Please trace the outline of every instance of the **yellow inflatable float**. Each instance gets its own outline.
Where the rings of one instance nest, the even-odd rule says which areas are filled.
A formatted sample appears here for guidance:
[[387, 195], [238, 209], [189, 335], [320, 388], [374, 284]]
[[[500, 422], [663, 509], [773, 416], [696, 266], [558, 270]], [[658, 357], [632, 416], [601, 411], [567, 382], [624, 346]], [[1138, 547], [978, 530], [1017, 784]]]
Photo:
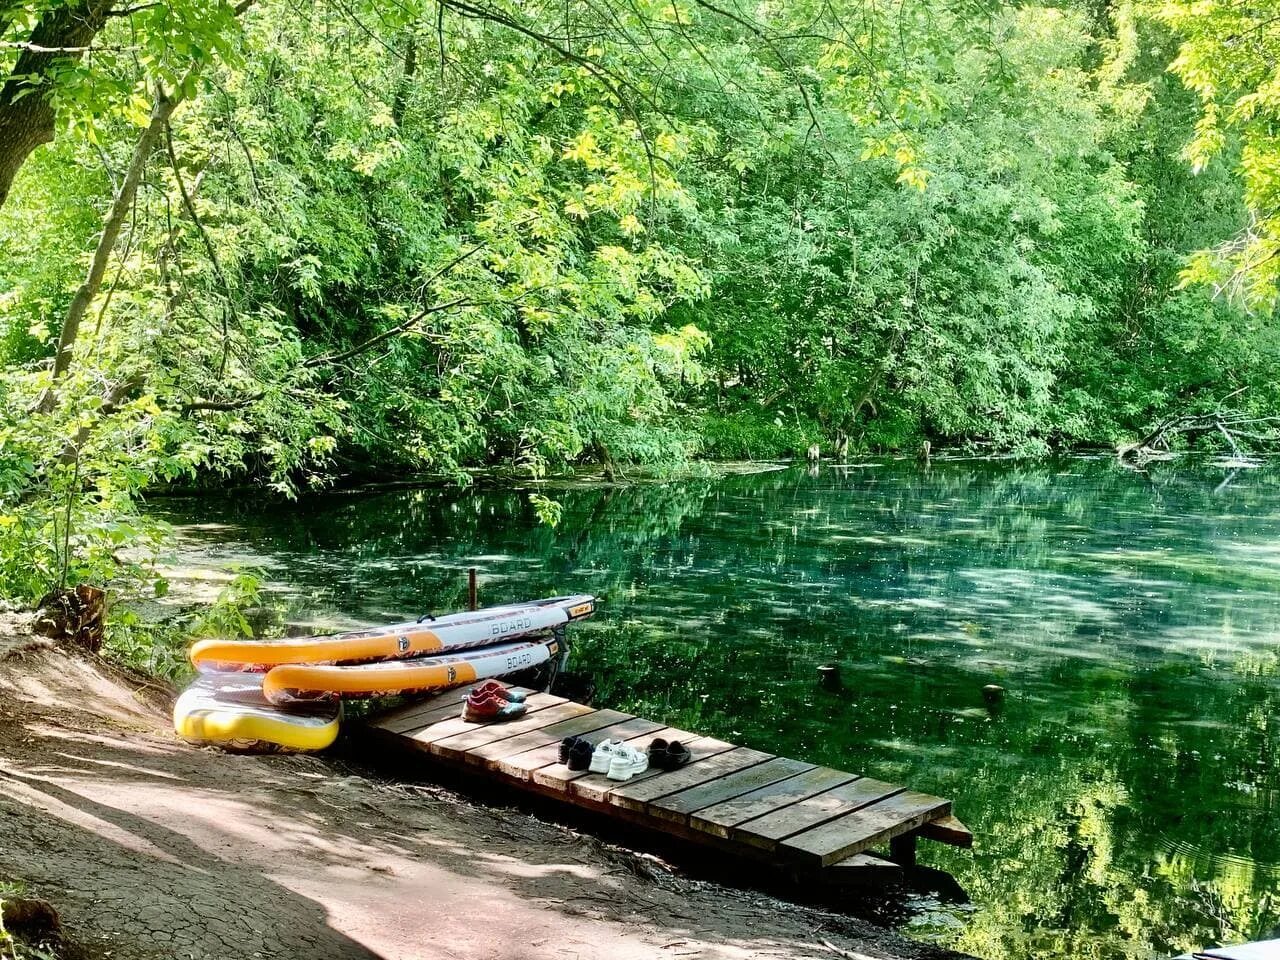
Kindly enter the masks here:
[[177, 697], [173, 710], [174, 730], [187, 741], [202, 745], [210, 744], [233, 750], [255, 751], [272, 750], [321, 750], [332, 744], [339, 733], [340, 705], [335, 701], [315, 701], [302, 710], [284, 710], [269, 703], [263, 693], [264, 673], [207, 672], [201, 675]]

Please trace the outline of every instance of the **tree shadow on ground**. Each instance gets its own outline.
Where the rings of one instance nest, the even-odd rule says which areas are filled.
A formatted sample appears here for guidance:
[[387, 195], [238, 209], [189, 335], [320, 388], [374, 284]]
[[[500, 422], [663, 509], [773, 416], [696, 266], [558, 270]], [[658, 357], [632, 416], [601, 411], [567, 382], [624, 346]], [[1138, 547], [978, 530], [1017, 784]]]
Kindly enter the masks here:
[[672, 956], [671, 952], [710, 957], [831, 957], [833, 948], [875, 957], [957, 956], [905, 940], [851, 918], [780, 903], [764, 895], [679, 877], [648, 859], [515, 810], [475, 805], [439, 788], [379, 782], [350, 774], [317, 757], [235, 757], [177, 743], [157, 723], [149, 733], [119, 730], [89, 709], [65, 712], [54, 719], [0, 690], [0, 751], [0, 870], [23, 878], [63, 906], [71, 933], [97, 949], [125, 958], [159, 953], [199, 957], [445, 957]]

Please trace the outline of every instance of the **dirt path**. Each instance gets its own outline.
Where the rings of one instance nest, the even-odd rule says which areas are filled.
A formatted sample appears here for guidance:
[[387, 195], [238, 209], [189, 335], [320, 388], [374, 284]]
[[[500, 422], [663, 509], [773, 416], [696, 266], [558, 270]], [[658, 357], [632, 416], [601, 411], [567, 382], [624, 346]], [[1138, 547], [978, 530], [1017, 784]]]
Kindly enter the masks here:
[[19, 879], [59, 907], [70, 936], [90, 954], [118, 958], [438, 958], [488, 960], [703, 958], [955, 958], [852, 920], [677, 876], [644, 858], [517, 812], [474, 805], [444, 791], [374, 782], [314, 757], [241, 757], [188, 746], [173, 738], [166, 714], [167, 691], [123, 674], [98, 660], [46, 648], [8, 654], [0, 653], [0, 878]]

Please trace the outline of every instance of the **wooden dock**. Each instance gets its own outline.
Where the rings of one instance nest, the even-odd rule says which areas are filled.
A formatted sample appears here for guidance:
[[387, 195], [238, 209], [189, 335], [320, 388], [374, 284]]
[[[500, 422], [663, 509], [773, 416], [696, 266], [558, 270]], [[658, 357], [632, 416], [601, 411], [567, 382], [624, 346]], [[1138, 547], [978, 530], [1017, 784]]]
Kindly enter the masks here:
[[[768, 862], [800, 876], [817, 872], [830, 879], [890, 875], [913, 860], [917, 836], [965, 847], [972, 845], [972, 833], [952, 815], [951, 801], [860, 775], [774, 755], [681, 730], [621, 712], [594, 708], [545, 693], [529, 692], [527, 715], [505, 723], [478, 725], [460, 720], [460, 706], [468, 688], [459, 688], [369, 719], [370, 730], [394, 746], [430, 756], [431, 760], [518, 790], [558, 799], [568, 805], [703, 844], [732, 855]], [[622, 784], [599, 774], [571, 771], [557, 760], [559, 744], [567, 736], [585, 736], [594, 743], [607, 738], [621, 739], [642, 750], [655, 736], [683, 741], [692, 753], [691, 763], [674, 771], [650, 770]]]

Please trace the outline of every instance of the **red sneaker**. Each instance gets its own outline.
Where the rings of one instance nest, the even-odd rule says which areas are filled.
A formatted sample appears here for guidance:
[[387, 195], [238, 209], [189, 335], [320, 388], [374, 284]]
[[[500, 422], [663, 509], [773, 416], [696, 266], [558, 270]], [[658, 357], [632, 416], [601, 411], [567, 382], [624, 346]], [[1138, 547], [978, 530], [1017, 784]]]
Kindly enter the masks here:
[[526, 698], [525, 692], [514, 691], [495, 679], [489, 679], [472, 689], [472, 694], [491, 694], [506, 702], [524, 702]]
[[527, 708], [524, 703], [507, 702], [490, 693], [478, 694], [474, 692], [465, 700], [461, 718], [468, 722], [484, 723], [509, 720], [524, 714]]

